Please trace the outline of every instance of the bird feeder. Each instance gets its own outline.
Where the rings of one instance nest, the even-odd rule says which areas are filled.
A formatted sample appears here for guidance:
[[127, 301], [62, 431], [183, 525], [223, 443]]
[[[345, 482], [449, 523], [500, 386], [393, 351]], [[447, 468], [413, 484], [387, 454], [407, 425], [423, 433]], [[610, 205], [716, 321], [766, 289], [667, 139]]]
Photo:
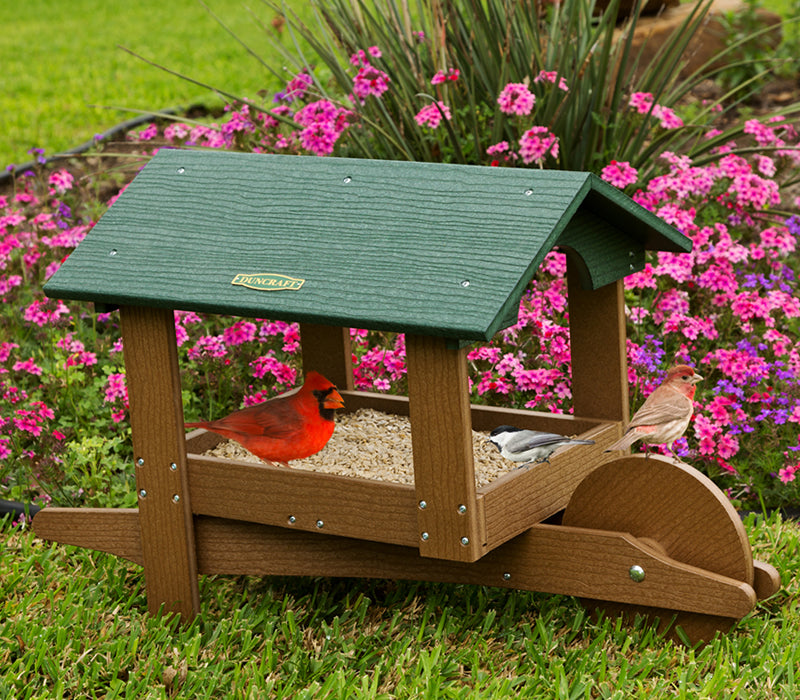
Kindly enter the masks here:
[[[470, 583], [566, 594], [673, 618], [698, 639], [730, 626], [778, 588], [778, 572], [753, 558], [741, 520], [715, 485], [685, 463], [603, 452], [619, 437], [629, 416], [622, 279], [645, 266], [645, 250], [689, 251], [691, 241], [597, 177], [587, 173], [416, 163], [162, 149], [145, 167], [44, 287], [50, 297], [90, 301], [120, 310], [138, 497], [138, 509], [46, 508], [37, 514], [32, 525], [41, 538], [113, 553], [143, 566], [149, 608], [191, 618], [199, 612], [198, 574], [305, 575], [390, 578]], [[365, 407], [410, 417], [414, 485], [340, 476], [203, 455], [220, 437], [202, 430], [185, 435], [173, 314], [176, 309], [300, 322], [303, 371], [317, 370], [338, 385], [349, 412]], [[574, 415], [470, 405], [466, 349], [516, 322], [521, 295], [547, 253], [557, 246], [567, 256]], [[515, 470], [485, 486], [476, 487], [471, 430], [490, 430], [501, 423], [595, 440], [529, 469]], [[406, 333], [408, 398], [354, 390], [349, 329], [354, 327]]]

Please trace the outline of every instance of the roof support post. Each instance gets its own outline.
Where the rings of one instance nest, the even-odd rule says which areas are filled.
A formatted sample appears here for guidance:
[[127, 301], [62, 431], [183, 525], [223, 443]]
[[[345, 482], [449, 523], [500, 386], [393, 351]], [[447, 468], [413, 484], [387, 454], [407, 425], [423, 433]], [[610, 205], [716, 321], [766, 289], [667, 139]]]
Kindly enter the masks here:
[[164, 613], [179, 614], [184, 622], [190, 622], [200, 610], [194, 531], [189, 495], [183, 413], [173, 310], [141, 307], [122, 307], [120, 311], [130, 410], [141, 533], [142, 555], [149, 612], [156, 614], [164, 606]]
[[320, 373], [336, 385], [338, 389], [348, 391], [354, 389], [350, 333], [349, 328], [308, 323], [300, 323], [300, 329], [303, 367], [304, 373], [314, 370]]
[[410, 416], [416, 497], [417, 496], [420, 555], [458, 561], [475, 561], [482, 555], [485, 537], [482, 504], [477, 501], [474, 468], [466, 348], [456, 349], [448, 346], [443, 337], [408, 335], [406, 340]]
[[624, 289], [622, 280], [610, 283], [595, 290], [589, 290], [581, 287], [578, 262], [567, 254], [567, 270], [574, 416], [604, 420], [628, 422], [629, 416], [627, 373], [626, 338], [624, 307]]

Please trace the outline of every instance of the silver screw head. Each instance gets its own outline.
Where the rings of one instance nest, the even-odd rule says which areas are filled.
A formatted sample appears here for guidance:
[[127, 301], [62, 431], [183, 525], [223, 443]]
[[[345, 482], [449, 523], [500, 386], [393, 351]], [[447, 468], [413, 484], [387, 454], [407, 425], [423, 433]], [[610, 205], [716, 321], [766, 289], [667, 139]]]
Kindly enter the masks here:
[[324, 524], [323, 520], [317, 520], [316, 523], [316, 527], [319, 529], [323, 528]]
[[296, 517], [292, 515], [291, 514], [288, 518], [288, 523], [291, 524], [295, 524], [296, 522]]
[[177, 464], [173, 462], [173, 463], [170, 464], [170, 469], [173, 471], [177, 471]]
[[507, 581], [511, 579], [511, 574], [508, 572], [504, 572], [503, 574], [503, 578], [506, 582]]
[[463, 537], [462, 537], [460, 541], [462, 546], [467, 546], [469, 543], [469, 538], [465, 536]]
[[144, 489], [140, 489], [138, 493], [139, 497], [142, 499], [146, 498], [147, 494], [147, 491]]
[[177, 504], [178, 503], [179, 503], [181, 499], [179, 494], [174, 494], [172, 498], [173, 502]]
[[139, 467], [143, 466], [145, 462], [143, 458], [139, 458], [136, 463]]
[[418, 505], [421, 510], [424, 510], [426, 507], [427, 509], [427, 502], [424, 500], [420, 500]]
[[467, 508], [464, 504], [460, 504], [457, 509], [458, 513], [460, 514], [464, 514], [467, 512]]
[[427, 532], [422, 532], [421, 534], [421, 538], [423, 541], [427, 541], [429, 538], [429, 533]]
[[637, 565], [632, 565], [629, 570], [629, 575], [632, 580], [637, 583], [642, 582], [645, 578], [645, 571], [641, 566]]

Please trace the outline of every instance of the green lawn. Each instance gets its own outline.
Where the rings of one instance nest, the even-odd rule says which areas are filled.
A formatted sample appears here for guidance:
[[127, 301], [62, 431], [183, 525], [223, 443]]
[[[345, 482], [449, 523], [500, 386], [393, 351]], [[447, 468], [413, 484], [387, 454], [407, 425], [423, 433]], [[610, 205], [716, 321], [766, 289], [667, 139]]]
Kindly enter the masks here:
[[[162, 65], [234, 94], [251, 96], [272, 82], [271, 74], [226, 33], [198, 0], [136, 0], [130, 3], [110, 0], [74, 0], [67, 2], [28, 0], [20, 3], [0, 2], [0, 91], [0, 166], [29, 161], [28, 148], [40, 147], [50, 154], [78, 145], [114, 125], [136, 115], [128, 110], [157, 110], [200, 101], [222, 103], [212, 93], [155, 68], [119, 49], [118, 44]], [[207, 5], [239, 36], [260, 53], [268, 51], [263, 32], [240, 0], [207, 0]], [[251, 4], [262, 20], [269, 23], [274, 14], [262, 3]]]

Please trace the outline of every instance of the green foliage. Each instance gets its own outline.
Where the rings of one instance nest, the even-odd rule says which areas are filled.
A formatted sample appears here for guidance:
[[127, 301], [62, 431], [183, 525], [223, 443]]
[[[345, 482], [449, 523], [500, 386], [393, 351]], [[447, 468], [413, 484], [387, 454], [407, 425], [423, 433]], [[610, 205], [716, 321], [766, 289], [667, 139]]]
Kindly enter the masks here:
[[[355, 70], [350, 57], [373, 46], [383, 54], [369, 61], [389, 76], [389, 89], [378, 98], [341, 102], [356, 112], [362, 133], [351, 132], [339, 155], [362, 157], [488, 163], [487, 148], [503, 140], [514, 144], [532, 124], [543, 125], [560, 139], [559, 157], [548, 157], [545, 166], [597, 172], [612, 159], [630, 162], [646, 180], [656, 155], [666, 150], [686, 152], [696, 159], [741, 133], [737, 126], [713, 139], [703, 138], [714, 115], [736, 108], [736, 89], [726, 93], [718, 103], [708, 104], [695, 111], [692, 122], [679, 129], [663, 128], [655, 109], [643, 112], [629, 107], [628, 101], [634, 93], [650, 93], [655, 104], [670, 109], [682, 103], [696, 85], [720, 71], [707, 65], [682, 78], [684, 49], [703, 25], [711, 1], [698, 2], [681, 27], [657, 50], [655, 57], [644, 67], [633, 43], [637, 19], [635, 15], [619, 30], [616, 25], [618, 2], [612, 2], [604, 12], [596, 12], [594, 0], [570, 0], [545, 6], [531, 0], [421, 0], [412, 6], [401, 0], [327, 0], [313, 3], [315, 18], [307, 23], [286, 7], [270, 4], [273, 10], [284, 14], [288, 31], [311, 46], [313, 53], [273, 46], [296, 72], [310, 72], [319, 95], [337, 103], [353, 93]], [[526, 83], [537, 98], [531, 118], [503, 114], [497, 107], [497, 97], [507, 83]], [[453, 117], [434, 130], [420, 129], [414, 119], [420, 108], [440, 101], [451, 109]], [[538, 77], [541, 71], [554, 72], [568, 82], [567, 92]], [[460, 79], [431, 85], [434, 74], [456, 69]], [[714, 58], [721, 62], [735, 55], [746, 36]], [[746, 59], [741, 65], [758, 65], [758, 61]]]
[[640, 621], [630, 628], [611, 618], [593, 619], [574, 598], [484, 587], [394, 581], [268, 577], [202, 577], [201, 586], [202, 615], [184, 628], [147, 613], [141, 568], [110, 555], [43, 543], [21, 529], [0, 525], [0, 694], [20, 700], [49, 697], [226, 698], [487, 698], [514, 697], [529, 699], [578, 698], [743, 698], [765, 700], [797, 697], [800, 651], [795, 638], [800, 619], [798, 580], [792, 573], [800, 568], [800, 531], [795, 523], [749, 516], [744, 520], [757, 555], [780, 568], [784, 587], [726, 635], [696, 649], [677, 646]]

